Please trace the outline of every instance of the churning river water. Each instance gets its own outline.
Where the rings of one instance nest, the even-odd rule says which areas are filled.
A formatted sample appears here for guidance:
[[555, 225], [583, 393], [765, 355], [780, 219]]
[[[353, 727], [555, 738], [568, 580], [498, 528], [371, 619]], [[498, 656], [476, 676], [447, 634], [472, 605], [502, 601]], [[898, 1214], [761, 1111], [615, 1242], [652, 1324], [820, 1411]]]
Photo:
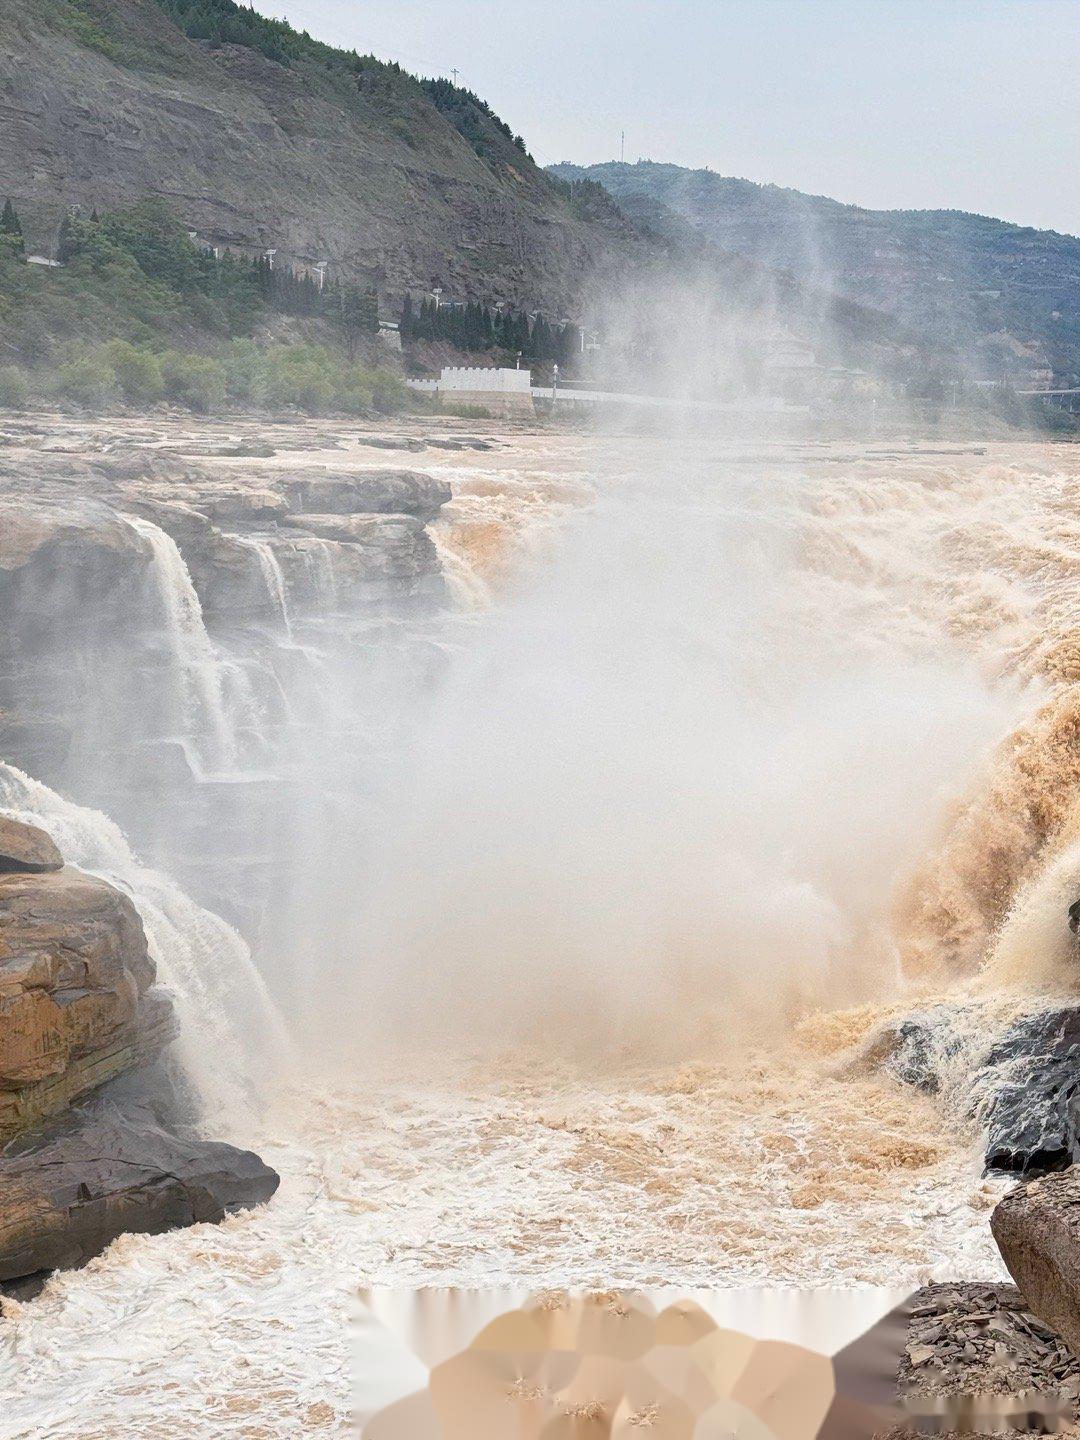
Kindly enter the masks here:
[[[242, 1054], [245, 1010], [271, 1011], [284, 965], [278, 956], [262, 995], [261, 956], [191, 914], [168, 880], [141, 870], [118, 831], [8, 770], [1, 803], [48, 824], [76, 862], [116, 876], [141, 898], [165, 979], [214, 1022], [184, 1049], [214, 1112], [215, 1134], [257, 1149], [283, 1178], [266, 1208], [175, 1234], [124, 1237], [81, 1272], [56, 1275], [37, 1301], [5, 1305], [0, 1335], [0, 1436], [279, 1436], [347, 1433], [349, 1295], [360, 1285], [896, 1285], [1003, 1274], [986, 1222], [1001, 1185], [982, 1178], [977, 1132], [959, 1113], [848, 1061], [884, 1019], [930, 997], [984, 996], [1002, 1015], [1074, 986], [1064, 910], [1080, 882], [1080, 817], [1072, 812], [1080, 761], [1080, 451], [1042, 443], [740, 446], [713, 441], [519, 434], [484, 452], [409, 457], [451, 481], [455, 496], [434, 529], [453, 612], [422, 639], [441, 658], [415, 689], [380, 691], [382, 757], [361, 788], [375, 817], [303, 849], [292, 930], [306, 938], [286, 988], [300, 1030], [278, 1046], [264, 1017], [258, 1104], [242, 1103], [229, 1034]], [[229, 985], [206, 985], [211, 966], [228, 968]]]

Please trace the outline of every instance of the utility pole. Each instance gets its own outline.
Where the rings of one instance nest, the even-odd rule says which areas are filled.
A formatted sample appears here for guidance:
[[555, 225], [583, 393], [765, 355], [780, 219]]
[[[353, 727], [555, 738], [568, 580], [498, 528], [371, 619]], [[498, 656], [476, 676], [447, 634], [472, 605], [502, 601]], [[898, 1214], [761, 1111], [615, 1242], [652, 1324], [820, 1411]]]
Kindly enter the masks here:
[[328, 265], [327, 261], [317, 262], [315, 266], [318, 279], [318, 289], [321, 294], [324, 288], [325, 282], [326, 270]]
[[459, 71], [456, 67], [451, 70], [452, 79], [453, 83], [456, 89]]
[[620, 163], [625, 163], [625, 130], [622, 130], [620, 140]]

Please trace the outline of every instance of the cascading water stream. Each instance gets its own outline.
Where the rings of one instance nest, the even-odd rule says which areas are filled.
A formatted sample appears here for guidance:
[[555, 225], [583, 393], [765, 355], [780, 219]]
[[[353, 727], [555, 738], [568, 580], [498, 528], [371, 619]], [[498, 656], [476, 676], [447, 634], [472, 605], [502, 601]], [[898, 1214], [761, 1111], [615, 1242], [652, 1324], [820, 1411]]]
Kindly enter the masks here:
[[302, 551], [317, 604], [324, 613], [333, 614], [339, 608], [340, 592], [335, 562], [337, 550], [334, 542], [316, 537], [308, 537], [302, 543]]
[[243, 760], [239, 722], [252, 723], [255, 706], [241, 670], [223, 660], [206, 630], [200, 600], [177, 543], [155, 523], [141, 516], [129, 515], [123, 517], [151, 547], [152, 573], [172, 679], [171, 713], [178, 733], [204, 775], [234, 773]]
[[254, 552], [270, 599], [278, 613], [285, 633], [291, 639], [294, 634], [288, 599], [287, 587], [280, 562], [270, 541], [264, 537], [235, 535], [237, 541]]
[[109, 881], [129, 894], [141, 916], [160, 982], [173, 994], [180, 1025], [178, 1053], [204, 1104], [206, 1122], [220, 1132], [241, 1127], [249, 1114], [257, 1083], [288, 1065], [292, 1044], [243, 938], [222, 919], [196, 904], [167, 876], [140, 863], [117, 825], [98, 811], [74, 804], [14, 767], [0, 762], [0, 809], [16, 818], [43, 828], [54, 838], [66, 861]]

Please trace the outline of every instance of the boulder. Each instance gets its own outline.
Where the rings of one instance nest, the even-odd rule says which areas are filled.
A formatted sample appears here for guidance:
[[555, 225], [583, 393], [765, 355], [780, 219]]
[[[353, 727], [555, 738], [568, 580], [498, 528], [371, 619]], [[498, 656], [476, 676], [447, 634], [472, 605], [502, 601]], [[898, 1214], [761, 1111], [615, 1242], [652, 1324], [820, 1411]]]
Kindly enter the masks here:
[[991, 1230], [1007, 1266], [1031, 1311], [1047, 1326], [1060, 1335], [1075, 1356], [1080, 1356], [1080, 1173], [1074, 1168], [1018, 1186], [997, 1205], [991, 1217]]
[[429, 474], [398, 469], [371, 469], [352, 473], [336, 473], [286, 481], [285, 491], [295, 509], [320, 515], [397, 514], [431, 518], [451, 499], [451, 487], [447, 482]]
[[[986, 1131], [985, 1161], [988, 1171], [1037, 1175], [1066, 1168], [1080, 1158], [1080, 1008], [1055, 1008], [1021, 1016], [983, 1050], [967, 1079], [967, 1109]], [[872, 1055], [894, 1078], [927, 1092], [936, 1094], [961, 1050], [965, 1037], [978, 1032], [977, 1020], [968, 1009], [938, 1006], [900, 1021], [873, 1038]]]
[[51, 837], [40, 828], [0, 815], [0, 874], [14, 872], [41, 873], [63, 869], [63, 857]]
[[20, 1137], [0, 1152], [0, 1290], [26, 1298], [55, 1269], [81, 1267], [123, 1233], [156, 1233], [201, 1222], [219, 1222], [229, 1214], [267, 1201], [276, 1191], [280, 1178], [253, 1153], [222, 1143], [186, 1138], [164, 1127], [153, 1107], [145, 1099], [112, 1096], [108, 1089], [47, 1128]]
[[154, 985], [155, 972], [140, 919], [129, 898], [102, 879], [66, 868], [42, 873], [9, 872], [0, 876], [0, 1141], [64, 1108], [75, 1098], [156, 1053], [176, 1035], [175, 1019], [168, 997]]

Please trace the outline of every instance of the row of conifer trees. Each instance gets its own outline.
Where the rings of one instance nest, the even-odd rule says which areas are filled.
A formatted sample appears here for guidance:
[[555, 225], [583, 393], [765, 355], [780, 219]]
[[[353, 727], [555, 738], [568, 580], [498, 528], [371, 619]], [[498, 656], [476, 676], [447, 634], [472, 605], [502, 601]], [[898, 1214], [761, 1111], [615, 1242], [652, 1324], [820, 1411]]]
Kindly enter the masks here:
[[478, 302], [462, 304], [440, 304], [433, 298], [425, 298], [417, 304], [406, 294], [401, 314], [400, 327], [403, 344], [418, 340], [442, 340], [464, 351], [503, 350], [541, 364], [566, 363], [581, 350], [581, 332], [579, 327], [567, 321], [552, 325], [541, 312], [532, 314], [510, 307], [491, 307]]
[[[99, 231], [123, 239], [146, 273], [165, 278], [178, 290], [201, 288], [216, 277], [283, 313], [299, 316], [323, 316], [338, 325], [351, 352], [362, 337], [375, 335], [380, 327], [376, 289], [327, 278], [321, 283], [310, 271], [293, 269], [262, 256], [249, 260], [233, 255], [194, 250], [179, 226], [157, 202], [145, 202], [127, 212], [99, 217], [96, 209], [87, 220], [76, 213], [65, 216], [58, 235], [57, 259], [67, 266], [91, 245]], [[407, 293], [399, 319], [402, 343], [439, 339], [463, 351], [482, 352], [500, 350], [538, 364], [565, 363], [580, 351], [580, 327], [566, 321], [553, 324], [541, 313], [477, 302], [440, 304], [431, 296], [416, 303]], [[8, 197], [0, 214], [0, 232], [19, 256], [26, 257], [21, 223], [13, 202]]]

